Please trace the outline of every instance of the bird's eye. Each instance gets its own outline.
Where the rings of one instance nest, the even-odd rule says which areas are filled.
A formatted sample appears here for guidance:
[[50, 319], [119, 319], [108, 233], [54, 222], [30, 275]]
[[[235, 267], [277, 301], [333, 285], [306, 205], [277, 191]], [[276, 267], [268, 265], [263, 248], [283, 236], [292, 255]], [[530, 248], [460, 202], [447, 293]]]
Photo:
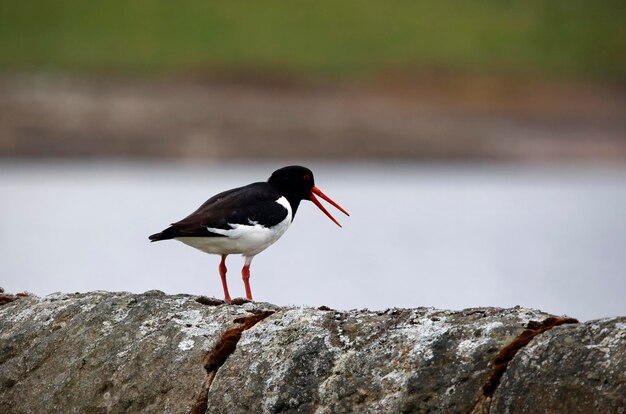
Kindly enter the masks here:
[[303, 179], [307, 181], [310, 180], [310, 176], [307, 174], [303, 176]]

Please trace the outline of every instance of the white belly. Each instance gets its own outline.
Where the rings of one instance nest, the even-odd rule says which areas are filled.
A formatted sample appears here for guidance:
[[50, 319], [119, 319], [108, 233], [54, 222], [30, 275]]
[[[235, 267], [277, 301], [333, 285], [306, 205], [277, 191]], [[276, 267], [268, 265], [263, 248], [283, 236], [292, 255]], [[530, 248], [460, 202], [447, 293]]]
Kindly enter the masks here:
[[287, 214], [284, 220], [272, 227], [265, 227], [253, 222], [248, 225], [240, 224], [229, 224], [232, 228], [227, 230], [212, 228], [208, 228], [209, 231], [226, 236], [224, 237], [177, 237], [175, 239], [204, 252], [212, 254], [241, 254], [247, 257], [251, 257], [261, 252], [278, 240], [283, 235], [290, 225], [292, 220], [292, 213], [290, 203], [283, 197], [275, 201], [287, 208]]

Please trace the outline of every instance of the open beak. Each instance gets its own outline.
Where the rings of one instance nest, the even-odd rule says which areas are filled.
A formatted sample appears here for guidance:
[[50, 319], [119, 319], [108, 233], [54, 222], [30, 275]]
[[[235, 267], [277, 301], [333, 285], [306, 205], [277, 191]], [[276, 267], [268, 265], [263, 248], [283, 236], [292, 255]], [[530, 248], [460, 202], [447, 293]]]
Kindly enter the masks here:
[[349, 213], [327, 196], [320, 190], [316, 187], [313, 187], [310, 196], [310, 200], [336, 224], [340, 227], [342, 227], [340, 223], [332, 216], [320, 202], [315, 195], [317, 195], [323, 199], [348, 216], [349, 216]]

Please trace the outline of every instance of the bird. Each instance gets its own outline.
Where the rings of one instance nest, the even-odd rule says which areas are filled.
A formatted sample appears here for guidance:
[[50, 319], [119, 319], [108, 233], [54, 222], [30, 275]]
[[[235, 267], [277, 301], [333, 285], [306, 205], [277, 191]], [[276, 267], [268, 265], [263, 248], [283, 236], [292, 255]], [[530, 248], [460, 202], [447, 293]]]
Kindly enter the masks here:
[[244, 259], [242, 274], [247, 299], [253, 301], [249, 280], [250, 276], [250, 266], [253, 258], [278, 240], [291, 225], [301, 201], [310, 200], [340, 228], [340, 223], [329, 213], [316, 196], [322, 198], [347, 216], [349, 213], [315, 186], [313, 172], [306, 167], [293, 165], [281, 168], [273, 172], [267, 181], [254, 183], [222, 192], [210, 198], [191, 214], [160, 232], [149, 236], [151, 242], [174, 239], [209, 254], [221, 255], [221, 260], [218, 268], [222, 284], [225, 302], [231, 302], [226, 276], [227, 272], [226, 257], [231, 254], [241, 254]]

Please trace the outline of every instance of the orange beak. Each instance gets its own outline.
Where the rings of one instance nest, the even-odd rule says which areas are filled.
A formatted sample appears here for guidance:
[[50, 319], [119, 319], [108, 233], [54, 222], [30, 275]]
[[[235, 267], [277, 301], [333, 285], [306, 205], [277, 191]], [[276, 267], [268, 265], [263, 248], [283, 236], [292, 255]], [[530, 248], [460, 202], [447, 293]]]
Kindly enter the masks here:
[[315, 195], [317, 195], [323, 199], [348, 216], [349, 216], [349, 213], [327, 196], [317, 187], [313, 187], [310, 196], [310, 200], [323, 212], [336, 224], [340, 227], [342, 227], [340, 223], [330, 214], [320, 202]]

